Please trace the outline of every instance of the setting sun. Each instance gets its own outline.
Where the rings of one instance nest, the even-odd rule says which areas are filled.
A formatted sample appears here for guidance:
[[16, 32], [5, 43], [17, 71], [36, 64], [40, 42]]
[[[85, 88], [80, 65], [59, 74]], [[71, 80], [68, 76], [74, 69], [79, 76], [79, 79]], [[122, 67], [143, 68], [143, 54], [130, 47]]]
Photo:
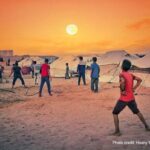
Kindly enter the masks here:
[[73, 24], [69, 24], [68, 26], [67, 24], [66, 31], [69, 35], [73, 35], [77, 34], [78, 30], [78, 29], [77, 25]]

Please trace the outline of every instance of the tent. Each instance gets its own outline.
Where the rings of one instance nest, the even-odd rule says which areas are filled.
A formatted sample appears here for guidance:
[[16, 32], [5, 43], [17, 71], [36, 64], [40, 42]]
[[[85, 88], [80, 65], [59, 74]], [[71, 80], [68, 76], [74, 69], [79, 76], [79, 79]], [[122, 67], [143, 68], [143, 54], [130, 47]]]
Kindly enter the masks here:
[[23, 59], [23, 60], [19, 62], [19, 66], [24, 67], [22, 66], [26, 66], [30, 67], [32, 63], [32, 61], [36, 61], [37, 64], [41, 64], [44, 63], [44, 58], [38, 57], [27, 57]]

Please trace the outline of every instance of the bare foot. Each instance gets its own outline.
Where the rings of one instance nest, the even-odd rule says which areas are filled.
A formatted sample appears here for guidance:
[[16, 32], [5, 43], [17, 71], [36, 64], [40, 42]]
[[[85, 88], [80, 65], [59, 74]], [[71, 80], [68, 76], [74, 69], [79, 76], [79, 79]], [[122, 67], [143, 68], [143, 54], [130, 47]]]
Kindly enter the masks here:
[[121, 136], [122, 135], [120, 131], [118, 131], [111, 134], [113, 136]]

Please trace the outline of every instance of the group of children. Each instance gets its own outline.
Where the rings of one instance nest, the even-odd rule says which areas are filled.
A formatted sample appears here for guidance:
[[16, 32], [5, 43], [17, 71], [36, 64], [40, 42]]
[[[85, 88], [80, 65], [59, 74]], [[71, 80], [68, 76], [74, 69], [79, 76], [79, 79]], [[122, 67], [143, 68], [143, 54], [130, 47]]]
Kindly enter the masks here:
[[[95, 57], [92, 58], [93, 63], [91, 65], [91, 90], [94, 92], [98, 92], [99, 79], [100, 73], [100, 68], [98, 64], [97, 63], [97, 58]], [[81, 78], [82, 80], [84, 85], [86, 85], [86, 63], [84, 61], [82, 56], [80, 56], [79, 59], [79, 63], [77, 67], [78, 80], [78, 84], [79, 86], [81, 82]], [[70, 64], [66, 63], [66, 68], [65, 79], [70, 79], [69, 72], [69, 65]]]
[[[139, 77], [136, 76], [129, 72], [129, 71], [131, 67], [131, 62], [128, 60], [124, 60], [122, 64], [122, 71], [119, 76], [120, 90], [120, 97], [115, 106], [112, 113], [113, 113], [114, 122], [115, 126], [115, 132], [112, 134], [117, 136], [121, 135], [119, 125], [119, 120], [118, 116], [123, 109], [127, 106], [128, 106], [131, 111], [138, 116], [142, 123], [143, 123], [146, 130], [146, 131], [150, 131], [150, 129], [144, 118], [142, 114], [138, 108], [136, 103], [134, 95], [134, 91], [139, 87], [142, 81]], [[41, 65], [40, 70], [41, 78], [41, 82], [39, 92], [39, 97], [43, 96], [42, 95], [42, 90], [45, 82], [47, 84], [48, 90], [49, 95], [52, 96], [51, 89], [51, 85], [50, 83], [52, 79], [51, 76], [50, 71], [50, 67], [48, 63], [48, 59], [45, 59], [45, 63]], [[100, 68], [98, 64], [97, 63], [97, 59], [98, 58], [94, 57], [92, 58], [93, 62], [91, 65], [91, 90], [94, 92], [98, 92], [99, 79], [100, 73]], [[85, 79], [86, 65], [84, 61], [83, 60], [83, 56], [79, 57], [79, 63], [77, 67], [78, 77], [78, 85], [80, 85], [81, 77], [84, 85], [86, 85], [86, 77]], [[12, 69], [12, 71], [10, 75], [11, 76], [13, 72], [14, 76], [12, 85], [12, 89], [13, 88], [17, 79], [20, 79], [22, 83], [23, 86], [25, 86], [25, 83], [22, 77], [21, 70], [22, 69], [18, 66], [18, 62], [16, 62]], [[69, 76], [69, 65], [70, 64], [66, 63], [66, 71], [65, 78], [67, 79], [71, 78]], [[134, 84], [134, 81], [136, 81], [136, 84]]]
[[[41, 82], [39, 90], [39, 97], [43, 96], [42, 95], [42, 90], [45, 83], [46, 82], [48, 88], [48, 92], [50, 96], [52, 96], [51, 92], [50, 79], [51, 81], [50, 71], [50, 67], [48, 63], [48, 59], [45, 59], [45, 63], [41, 65], [36, 65], [36, 62], [34, 62], [33, 69], [34, 69], [34, 73], [33, 77], [35, 78], [35, 85], [39, 83], [37, 83], [38, 77], [38, 75], [41, 74]], [[12, 68], [11, 72], [9, 77], [11, 77], [12, 73], [13, 75], [12, 89], [13, 87], [14, 89], [15, 82], [16, 84], [17, 79], [20, 79], [23, 86], [26, 87], [25, 84], [22, 74], [21, 67], [19, 66], [17, 61], [16, 61]]]
[[[130, 61], [128, 60], [124, 60], [122, 63], [122, 71], [119, 76], [120, 90], [120, 97], [115, 106], [112, 113], [113, 113], [114, 122], [115, 126], [115, 131], [113, 134], [113, 135], [120, 136], [121, 134], [119, 126], [119, 120], [118, 116], [123, 109], [127, 106], [128, 106], [131, 111], [138, 116], [138, 117], [144, 125], [146, 131], [150, 131], [150, 129], [144, 118], [142, 114], [138, 108], [136, 103], [134, 95], [134, 91], [139, 87], [142, 81], [139, 77], [136, 76], [129, 72], [130, 69], [132, 65]], [[94, 92], [98, 92], [99, 79], [100, 73], [100, 68], [98, 64], [97, 63], [97, 58], [95, 57], [92, 58], [93, 63], [91, 65], [91, 90]], [[86, 66], [84, 62], [83, 61], [83, 57], [79, 57], [80, 62], [79, 63], [77, 68], [78, 76], [78, 85], [80, 85], [80, 83], [81, 77], [85, 86], [86, 85], [85, 74]], [[134, 81], [136, 81], [136, 83], [134, 86]], [[68, 63], [67, 66], [68, 68]]]

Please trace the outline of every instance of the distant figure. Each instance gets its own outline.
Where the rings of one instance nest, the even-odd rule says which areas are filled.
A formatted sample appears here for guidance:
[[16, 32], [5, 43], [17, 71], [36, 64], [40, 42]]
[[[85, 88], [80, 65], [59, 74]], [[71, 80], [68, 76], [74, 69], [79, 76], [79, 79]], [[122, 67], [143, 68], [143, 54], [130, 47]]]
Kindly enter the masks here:
[[17, 79], [20, 79], [23, 86], [25, 87], [25, 83], [23, 78], [22, 75], [21, 69], [18, 65], [18, 62], [16, 61], [17, 62], [13, 65], [10, 76], [10, 78], [12, 74], [14, 74], [13, 77], [12, 87], [13, 89]]
[[86, 69], [86, 65], [84, 61], [83, 62], [83, 58], [81, 55], [79, 58], [79, 63], [77, 68], [78, 76], [78, 85], [80, 85], [81, 78], [82, 76], [83, 84], [86, 85], [85, 73]]
[[50, 80], [52, 79], [50, 73], [50, 66], [48, 64], [48, 59], [45, 59], [45, 63], [41, 66], [41, 71], [40, 69], [41, 75], [41, 82], [40, 86], [39, 97], [43, 96], [42, 95], [42, 90], [45, 83], [46, 82], [48, 90], [49, 95], [52, 96], [51, 91]]
[[4, 82], [3, 81], [3, 71], [4, 69], [2, 65], [0, 65], [0, 83]]
[[10, 58], [8, 58], [8, 60], [6, 62], [6, 66], [10, 66]]
[[65, 79], [70, 79], [69, 72], [69, 65], [70, 64], [66, 63], [66, 68]]
[[10, 57], [8, 60], [8, 66], [10, 66]]
[[31, 73], [33, 79], [34, 77], [34, 67], [35, 63], [34, 65], [35, 62], [33, 60], [30, 67], [31, 67], [31, 71], [32, 75]]
[[36, 64], [36, 60], [34, 63], [34, 77], [35, 85], [38, 85], [38, 77], [39, 79], [41, 65], [40, 64]]
[[[118, 115], [127, 105], [133, 113], [137, 115], [143, 124], [144, 124], [146, 131], [150, 131], [150, 129], [145, 120], [143, 116], [139, 110], [136, 103], [134, 95], [134, 91], [138, 88], [142, 81], [140, 78], [128, 72], [131, 67], [131, 62], [128, 60], [124, 60], [122, 64], [122, 73], [120, 73], [120, 97], [118, 101], [117, 102], [116, 106], [114, 107], [113, 114], [115, 126], [115, 131], [113, 135], [121, 136], [119, 125], [119, 120]], [[134, 79], [136, 82], [135, 86], [134, 84]]]
[[97, 58], [95, 57], [93, 57], [92, 61], [93, 59], [93, 63], [91, 65], [91, 90], [94, 92], [98, 92], [99, 77], [100, 72], [100, 68], [98, 64], [95, 62], [97, 62]]

